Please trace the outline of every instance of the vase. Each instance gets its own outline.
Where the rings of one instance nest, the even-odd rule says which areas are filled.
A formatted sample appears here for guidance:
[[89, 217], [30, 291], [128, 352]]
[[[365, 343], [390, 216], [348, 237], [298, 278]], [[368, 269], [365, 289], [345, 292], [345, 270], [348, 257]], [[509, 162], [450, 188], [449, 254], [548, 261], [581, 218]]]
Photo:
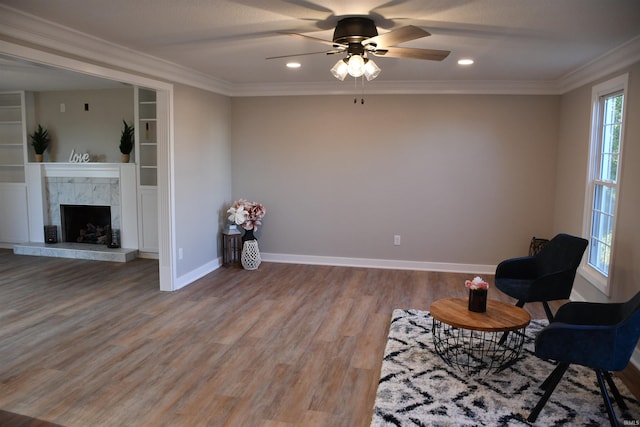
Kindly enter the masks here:
[[243, 242], [241, 257], [241, 263], [244, 269], [249, 270], [256, 270], [259, 266], [261, 262], [261, 259], [257, 240], [253, 239], [254, 240], [247, 240]]
[[254, 235], [254, 230], [252, 229], [248, 230], [245, 230], [245, 232], [243, 236], [242, 237], [242, 241], [244, 242], [252, 240], [256, 240], [255, 236]]
[[488, 291], [485, 289], [470, 289], [469, 292], [468, 310], [473, 312], [477, 312], [481, 313], [486, 312], [487, 299], [487, 295]]
[[36, 162], [43, 162], [43, 154], [35, 154], [35, 158]]
[[130, 154], [124, 154], [124, 152], [121, 156], [122, 160], [122, 163], [129, 163], [130, 159]]

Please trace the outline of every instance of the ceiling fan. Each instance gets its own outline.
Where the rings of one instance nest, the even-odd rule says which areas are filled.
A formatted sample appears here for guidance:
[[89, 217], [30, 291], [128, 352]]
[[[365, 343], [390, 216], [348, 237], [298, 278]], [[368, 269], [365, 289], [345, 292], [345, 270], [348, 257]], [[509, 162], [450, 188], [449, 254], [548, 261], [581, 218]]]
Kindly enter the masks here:
[[368, 17], [358, 16], [344, 17], [338, 21], [331, 41], [296, 33], [282, 33], [284, 34], [329, 45], [333, 48], [326, 51], [270, 57], [266, 59], [272, 59], [324, 53], [329, 55], [334, 54], [346, 54], [345, 58], [339, 61], [331, 70], [334, 76], [343, 81], [347, 74], [356, 77], [364, 76], [369, 80], [373, 80], [381, 71], [374, 62], [368, 58], [369, 54], [380, 57], [409, 58], [424, 60], [442, 61], [449, 55], [451, 51], [398, 47], [394, 45], [429, 36], [430, 33], [416, 26], [411, 25], [402, 27], [379, 35], [374, 21]]

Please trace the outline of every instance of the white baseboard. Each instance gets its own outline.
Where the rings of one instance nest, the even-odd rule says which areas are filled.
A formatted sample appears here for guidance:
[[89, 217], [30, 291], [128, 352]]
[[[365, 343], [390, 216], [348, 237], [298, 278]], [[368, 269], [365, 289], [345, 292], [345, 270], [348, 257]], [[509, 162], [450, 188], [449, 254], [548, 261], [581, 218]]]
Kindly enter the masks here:
[[205, 264], [200, 267], [185, 274], [177, 278], [175, 282], [175, 286], [174, 291], [182, 288], [190, 284], [221, 267], [221, 260], [218, 258], [214, 260]]
[[461, 264], [451, 263], [428, 262], [378, 259], [354, 258], [287, 254], [265, 253], [261, 253], [261, 257], [263, 261], [268, 262], [340, 266], [372, 268], [446, 272], [477, 274], [494, 274], [496, 266], [492, 265]]
[[[411, 261], [353, 258], [316, 256], [285, 254], [261, 253], [262, 260], [266, 262], [318, 265], [324, 265], [405, 270], [432, 271], [477, 274], [494, 274], [496, 266], [486, 265], [422, 262]], [[180, 289], [221, 267], [221, 259], [219, 258], [177, 278], [175, 290]]]
[[585, 302], [586, 300], [581, 294], [574, 289], [573, 288], [570, 296], [570, 300], [572, 301]]

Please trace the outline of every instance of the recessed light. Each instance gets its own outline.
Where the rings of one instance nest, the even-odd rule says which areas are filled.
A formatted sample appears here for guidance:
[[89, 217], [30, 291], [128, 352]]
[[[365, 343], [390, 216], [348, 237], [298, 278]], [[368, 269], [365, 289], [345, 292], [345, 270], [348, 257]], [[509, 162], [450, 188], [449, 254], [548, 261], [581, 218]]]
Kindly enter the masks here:
[[458, 59], [458, 64], [461, 65], [471, 65], [474, 63], [474, 59], [464, 58], [459, 60]]
[[285, 65], [289, 68], [296, 69], [301, 67], [301, 64], [297, 62], [290, 62]]

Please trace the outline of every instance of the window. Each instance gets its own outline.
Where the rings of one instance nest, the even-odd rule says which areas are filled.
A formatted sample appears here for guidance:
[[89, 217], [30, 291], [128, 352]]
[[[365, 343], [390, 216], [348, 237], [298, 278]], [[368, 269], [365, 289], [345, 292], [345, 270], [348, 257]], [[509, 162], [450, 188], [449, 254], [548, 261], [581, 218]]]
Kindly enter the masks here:
[[605, 294], [609, 295], [610, 268], [614, 244], [615, 226], [620, 180], [620, 161], [622, 153], [625, 95], [627, 85], [628, 75], [621, 76], [593, 87], [592, 97], [591, 147], [587, 186], [584, 227], [585, 235], [589, 236], [589, 249], [582, 270], [584, 276]]

